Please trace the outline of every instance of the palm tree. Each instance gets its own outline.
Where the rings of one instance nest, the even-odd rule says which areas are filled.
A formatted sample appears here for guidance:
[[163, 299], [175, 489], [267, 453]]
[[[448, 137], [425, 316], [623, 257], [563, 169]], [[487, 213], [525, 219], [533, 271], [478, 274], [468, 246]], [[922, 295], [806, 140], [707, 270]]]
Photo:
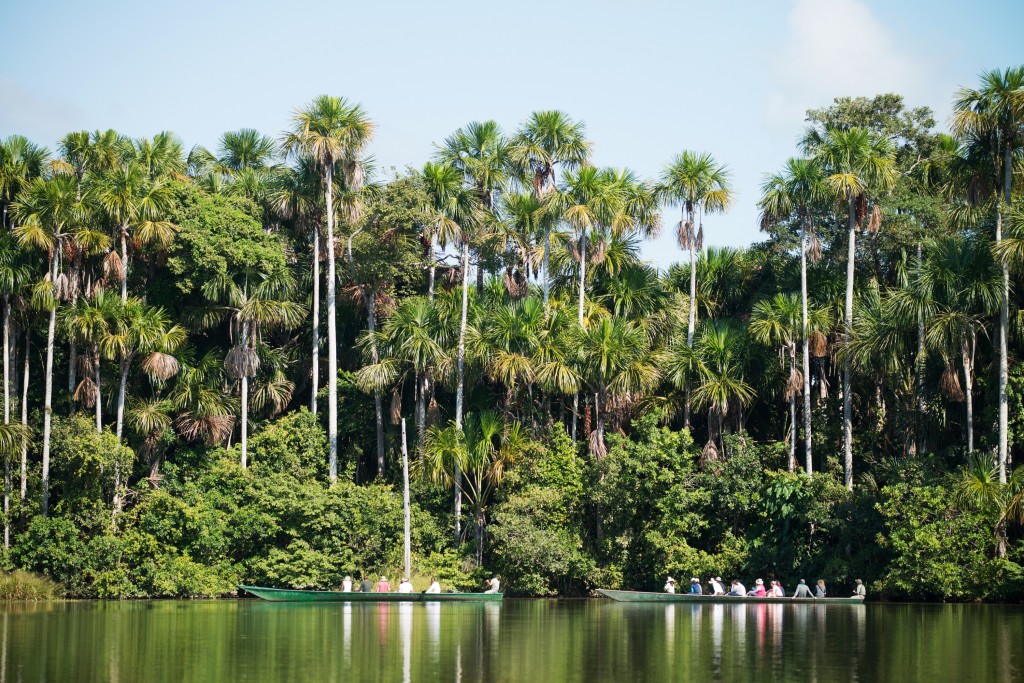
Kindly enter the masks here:
[[121, 252], [111, 251], [104, 263], [104, 269], [108, 275], [121, 282], [121, 302], [128, 301], [127, 284], [129, 270], [129, 243], [142, 245], [153, 244], [166, 249], [178, 228], [173, 223], [161, 219], [169, 211], [171, 200], [169, 189], [161, 179], [151, 180], [141, 166], [131, 163], [120, 166], [98, 178], [95, 198], [117, 228]]
[[596, 411], [595, 428], [589, 439], [590, 452], [597, 458], [603, 457], [607, 452], [604, 440], [606, 417], [611, 400], [624, 401], [634, 394], [640, 394], [653, 388], [659, 378], [658, 355], [651, 352], [649, 336], [643, 328], [616, 317], [605, 316], [588, 328], [576, 327], [578, 353], [581, 376], [594, 392], [594, 406]]
[[212, 304], [203, 311], [200, 322], [203, 327], [211, 327], [227, 319], [230, 327], [230, 337], [234, 343], [223, 364], [230, 377], [241, 380], [241, 466], [247, 468], [247, 446], [249, 401], [248, 388], [249, 379], [255, 376], [260, 366], [260, 360], [256, 347], [261, 340], [263, 331], [290, 330], [300, 324], [304, 316], [304, 307], [288, 299], [294, 292], [294, 282], [287, 272], [269, 274], [256, 271], [247, 271], [233, 278], [225, 275], [209, 279], [202, 287], [204, 297]]
[[828, 197], [828, 189], [822, 169], [811, 160], [790, 157], [783, 172], [768, 176], [762, 186], [762, 196], [759, 202], [762, 230], [792, 217], [800, 222], [801, 289], [801, 323], [799, 336], [802, 341], [804, 431], [807, 474], [812, 474], [811, 386], [810, 378], [807, 267], [808, 251], [815, 261], [819, 252], [810, 210]]
[[238, 130], [223, 133], [220, 138], [218, 164], [229, 172], [237, 172], [247, 169], [262, 169], [271, 167], [278, 150], [278, 146], [272, 138], [250, 128], [244, 128]]
[[114, 313], [114, 301], [101, 291], [91, 299], [80, 297], [62, 311], [60, 317], [61, 328], [69, 339], [86, 347], [88, 352], [86, 365], [91, 369], [91, 376], [87, 372], [73, 394], [74, 399], [84, 406], [95, 410], [95, 423], [97, 432], [102, 431], [101, 364], [101, 351], [100, 344], [107, 333]]
[[32, 180], [42, 175], [50, 152], [44, 147], [37, 146], [22, 135], [12, 135], [0, 141], [0, 208], [0, 228], [7, 228], [9, 208], [24, 187]]
[[15, 452], [31, 440], [31, 431], [25, 424], [14, 424], [4, 423], [0, 428], [0, 455], [4, 462], [4, 483], [3, 504], [4, 526], [4, 547], [5, 551], [10, 549], [10, 495], [12, 486], [11, 471], [11, 460]]
[[[517, 422], [503, 423], [500, 417], [492, 411], [483, 411], [478, 414], [467, 414], [465, 429], [452, 425], [446, 428], [432, 427], [428, 433], [420, 465], [436, 483], [459, 486], [472, 506], [474, 513], [477, 563], [482, 563], [487, 503], [502, 480], [506, 471], [520, 459], [525, 449], [526, 441]], [[457, 472], [465, 474], [456, 484], [454, 476]]]
[[164, 131], [155, 135], [150, 139], [144, 137], [134, 141], [131, 156], [131, 160], [141, 165], [147, 177], [152, 181], [160, 179], [185, 179], [188, 166], [184, 153], [182, 141], [171, 132]]
[[[846, 203], [848, 212], [848, 245], [846, 298], [844, 322], [844, 335], [848, 340], [853, 328], [853, 305], [856, 251], [856, 234], [859, 224], [867, 217], [869, 197], [889, 190], [894, 186], [897, 176], [892, 144], [888, 139], [878, 137], [861, 128], [827, 129], [822, 136], [816, 130], [809, 131], [804, 143], [816, 162], [821, 165], [826, 175], [826, 182], [834, 195]], [[843, 371], [844, 471], [844, 483], [852, 491], [853, 483], [851, 366], [848, 356]], [[875, 203], [869, 221], [876, 229], [881, 219], [880, 207]]]
[[59, 158], [53, 164], [56, 174], [74, 175], [79, 196], [87, 176], [96, 173], [104, 173], [116, 167], [124, 158], [132, 153], [131, 141], [109, 128], [107, 131], [95, 131], [91, 134], [87, 131], [72, 132], [63, 137], [58, 145]]
[[[1010, 203], [1015, 162], [1024, 146], [1024, 66], [1017, 66], [1001, 71], [997, 69], [981, 74], [981, 87], [977, 89], [961, 89], [956, 96], [952, 121], [953, 132], [962, 138], [968, 138], [980, 148], [991, 155], [991, 167], [997, 188], [1002, 176], [1001, 193], [997, 192], [996, 249], [1000, 246], [1003, 236], [1003, 215]], [[997, 458], [1000, 483], [1007, 483], [1008, 423], [1008, 397], [1009, 269], [1005, 262], [1002, 267], [1003, 284], [1000, 308], [998, 406], [999, 438]]]
[[973, 458], [954, 480], [956, 494], [961, 503], [988, 513], [993, 513], [998, 517], [993, 529], [995, 537], [997, 555], [1001, 558], [1005, 557], [1007, 552], [1007, 527], [1012, 521], [1024, 525], [1024, 467], [1017, 467], [1005, 482], [999, 480], [999, 468], [991, 466], [991, 461], [980, 458]]
[[[754, 391], [746, 381], [744, 372], [745, 342], [743, 331], [730, 320], [709, 320], [703, 324], [700, 336], [693, 348], [700, 382], [691, 396], [696, 407], [708, 408], [708, 423], [709, 439], [704, 449], [704, 460], [717, 460], [718, 452], [714, 443], [716, 431], [723, 454], [725, 445], [722, 439], [724, 421], [731, 405], [746, 406], [754, 399]], [[714, 426], [717, 420], [717, 431]]]
[[238, 406], [235, 400], [225, 395], [222, 389], [224, 382], [224, 364], [215, 350], [210, 350], [196, 362], [190, 349], [177, 354], [180, 367], [179, 372], [168, 400], [175, 411], [179, 413], [173, 424], [183, 438], [190, 441], [200, 439], [209, 445], [220, 443], [229, 438], [233, 431]]
[[335, 167], [339, 164], [343, 173], [350, 176], [349, 186], [362, 183], [355, 177], [362, 169], [358, 161], [372, 137], [374, 125], [360, 105], [351, 104], [343, 98], [321, 95], [305, 107], [295, 111], [293, 118], [293, 130], [283, 136], [282, 144], [286, 153], [293, 156], [307, 156], [319, 166], [323, 179], [327, 233], [328, 270], [327, 277], [328, 379], [328, 406], [329, 476], [332, 483], [337, 479], [338, 435], [337, 350], [336, 298], [337, 292], [334, 225], [335, 213], [333, 192]]
[[46, 277], [34, 288], [33, 299], [38, 308], [49, 310], [44, 398], [44, 420], [42, 454], [42, 512], [47, 515], [49, 502], [49, 470], [52, 409], [53, 361], [56, 321], [58, 304], [65, 285], [60, 276], [60, 260], [66, 243], [80, 226], [87, 214], [84, 198], [80, 196], [74, 178], [58, 176], [48, 179], [37, 179], [32, 182], [14, 205], [15, 212], [20, 224], [13, 233], [20, 244], [33, 246], [49, 253], [49, 267]]
[[749, 330], [754, 339], [767, 346], [777, 345], [781, 347], [789, 362], [789, 374], [783, 394], [785, 399], [789, 402], [790, 414], [790, 429], [788, 466], [791, 473], [796, 470], [796, 445], [797, 441], [796, 398], [802, 387], [805, 389], [805, 396], [809, 398], [809, 388], [804, 376], [807, 371], [807, 364], [803, 373], [797, 368], [796, 353], [797, 341], [802, 335], [801, 310], [801, 301], [794, 296], [779, 293], [771, 299], [764, 299], [755, 303], [751, 315]]
[[[532, 113], [529, 118], [520, 128], [509, 149], [509, 158], [517, 167], [523, 181], [531, 186], [536, 199], [540, 201], [556, 189], [558, 168], [571, 171], [589, 163], [591, 143], [585, 139], [585, 123], [573, 120], [563, 112], [555, 110], [547, 110]], [[548, 309], [550, 282], [551, 229], [554, 217], [548, 214], [548, 220], [544, 221], [543, 282], [543, 298], [545, 310]]]

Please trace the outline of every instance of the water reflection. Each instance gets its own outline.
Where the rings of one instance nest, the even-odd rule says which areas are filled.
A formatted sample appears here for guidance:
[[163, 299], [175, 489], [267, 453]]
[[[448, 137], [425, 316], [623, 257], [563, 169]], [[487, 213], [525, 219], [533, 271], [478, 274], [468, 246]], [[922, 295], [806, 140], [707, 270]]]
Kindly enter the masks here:
[[81, 603], [8, 607], [0, 617], [0, 682], [101, 680], [248, 681], [310, 680], [451, 681], [603, 681], [607, 680], [910, 681], [966, 680], [1015, 681], [1024, 678], [1024, 609], [1008, 607], [889, 605], [839, 606], [779, 604], [627, 605], [601, 601], [508, 601], [504, 604], [374, 604], [294, 605], [227, 600], [223, 602]]

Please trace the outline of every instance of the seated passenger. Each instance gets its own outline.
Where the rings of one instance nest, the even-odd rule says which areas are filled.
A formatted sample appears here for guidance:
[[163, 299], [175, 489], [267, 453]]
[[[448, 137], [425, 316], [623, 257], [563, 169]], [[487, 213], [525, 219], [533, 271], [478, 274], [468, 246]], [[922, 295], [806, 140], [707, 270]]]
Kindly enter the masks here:
[[500, 592], [500, 581], [496, 576], [491, 578], [488, 582], [486, 582], [489, 587], [484, 593], [489, 594], [496, 594]]
[[440, 593], [441, 589], [439, 584], [436, 578], [432, 577], [430, 585], [426, 591], [429, 594], [433, 594]]
[[695, 578], [691, 578], [691, 583], [689, 593], [692, 595], [702, 595], [702, 588], [698, 578], [694, 577]]
[[799, 583], [792, 597], [795, 599], [802, 598], [812, 598], [814, 597], [811, 592], [804, 579], [800, 579]]
[[390, 583], [388, 582], [387, 577], [382, 575], [379, 581], [376, 586], [376, 592], [381, 593], [386, 593], [391, 591]]
[[412, 593], [413, 589], [412, 585], [408, 577], [403, 577], [399, 585], [397, 593]]
[[675, 579], [669, 576], [664, 587], [664, 592], [671, 594], [675, 594]]
[[714, 595], [725, 595], [726, 591], [722, 581], [721, 577], [716, 577], [712, 579], [711, 578], [710, 583], [711, 593]]

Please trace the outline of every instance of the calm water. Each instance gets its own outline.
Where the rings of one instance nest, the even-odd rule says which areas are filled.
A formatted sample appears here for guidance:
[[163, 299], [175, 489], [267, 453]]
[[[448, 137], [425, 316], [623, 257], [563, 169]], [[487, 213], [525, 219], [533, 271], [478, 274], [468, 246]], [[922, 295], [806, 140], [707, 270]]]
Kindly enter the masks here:
[[602, 601], [507, 601], [503, 604], [371, 604], [291, 605], [249, 601], [85, 603], [9, 606], [0, 615], [0, 683], [19, 681], [532, 681], [820, 681], [1024, 681], [1024, 609], [1015, 607], [890, 605], [840, 606], [778, 605], [629, 605]]

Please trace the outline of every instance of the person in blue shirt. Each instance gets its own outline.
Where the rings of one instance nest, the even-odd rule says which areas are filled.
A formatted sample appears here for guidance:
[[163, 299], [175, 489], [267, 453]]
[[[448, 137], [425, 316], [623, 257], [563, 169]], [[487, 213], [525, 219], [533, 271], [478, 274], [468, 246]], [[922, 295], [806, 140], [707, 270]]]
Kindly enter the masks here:
[[698, 578], [691, 578], [691, 583], [689, 593], [695, 595], [702, 595], [702, 588]]

